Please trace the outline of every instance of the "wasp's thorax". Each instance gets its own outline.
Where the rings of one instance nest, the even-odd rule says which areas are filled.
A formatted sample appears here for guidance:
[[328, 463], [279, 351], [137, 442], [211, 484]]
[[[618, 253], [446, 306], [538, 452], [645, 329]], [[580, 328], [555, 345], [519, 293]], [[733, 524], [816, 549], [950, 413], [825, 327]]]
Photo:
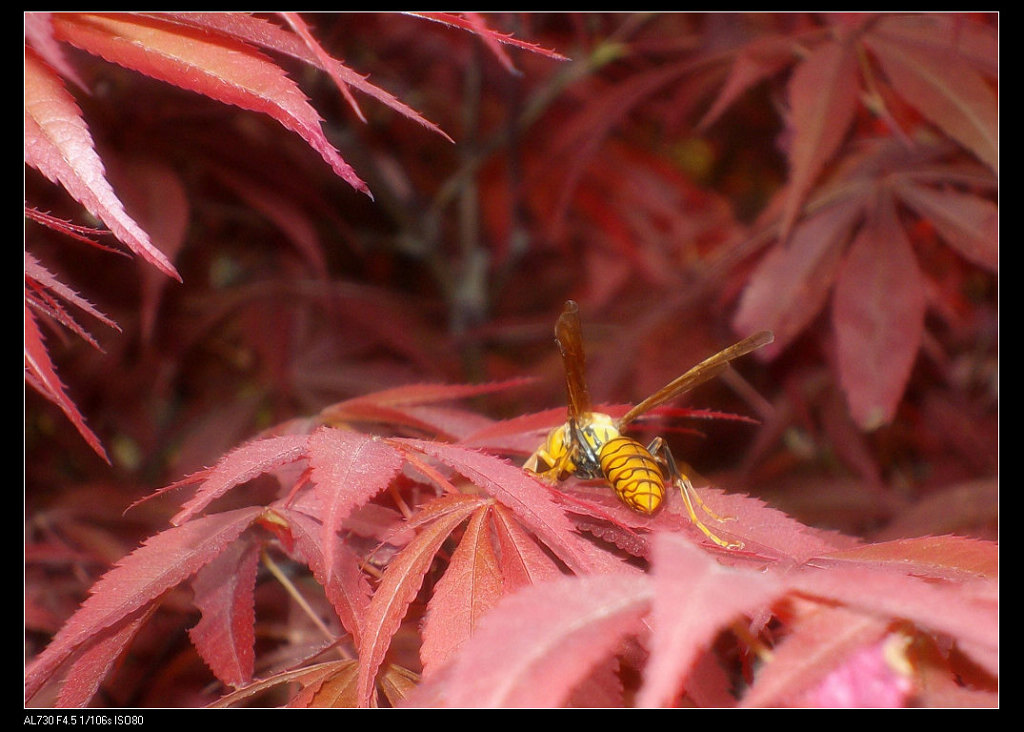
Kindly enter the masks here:
[[540, 454], [552, 470], [558, 466], [561, 474], [590, 478], [600, 477], [600, 454], [603, 447], [607, 442], [619, 436], [619, 429], [611, 416], [603, 413], [590, 413], [577, 423], [567, 422], [555, 428], [548, 434]]

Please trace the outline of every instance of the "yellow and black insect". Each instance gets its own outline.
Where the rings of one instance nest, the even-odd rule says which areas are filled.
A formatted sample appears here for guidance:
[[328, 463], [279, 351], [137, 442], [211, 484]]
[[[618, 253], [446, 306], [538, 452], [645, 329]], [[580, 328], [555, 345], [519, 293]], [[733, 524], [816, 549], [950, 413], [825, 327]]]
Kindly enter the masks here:
[[709, 539], [720, 546], [735, 549], [743, 545], [721, 539], [701, 521], [696, 511], [697, 507], [715, 520], [723, 520], [703, 503], [690, 481], [679, 469], [668, 447], [660, 437], [656, 437], [647, 446], [621, 433], [625, 427], [646, 412], [667, 402], [722, 373], [731, 361], [771, 342], [774, 335], [769, 331], [763, 331], [744, 339], [697, 364], [616, 419], [607, 414], [592, 411], [587, 385], [578, 304], [569, 299], [556, 324], [555, 337], [563, 359], [568, 395], [568, 418], [566, 423], [553, 429], [539, 448], [524, 464], [525, 468], [551, 481], [560, 481], [572, 475], [584, 478], [605, 478], [627, 506], [641, 513], [650, 514], [657, 510], [664, 500], [666, 481], [679, 488], [691, 521]]

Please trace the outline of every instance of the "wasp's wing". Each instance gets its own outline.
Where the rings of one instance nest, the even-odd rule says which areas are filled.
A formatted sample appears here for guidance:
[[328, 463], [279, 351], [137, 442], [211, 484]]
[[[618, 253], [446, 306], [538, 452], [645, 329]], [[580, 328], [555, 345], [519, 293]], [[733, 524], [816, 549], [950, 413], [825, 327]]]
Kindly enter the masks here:
[[772, 331], [763, 331], [742, 340], [706, 359], [669, 383], [628, 411], [618, 422], [620, 429], [644, 413], [667, 402], [722, 373], [730, 361], [749, 353], [773, 341], [774, 337]]
[[585, 363], [578, 304], [574, 301], [569, 299], [556, 323], [555, 338], [562, 356], [566, 379], [568, 400], [568, 414], [570, 422], [578, 424], [583, 416], [590, 412], [591, 404], [586, 382]]

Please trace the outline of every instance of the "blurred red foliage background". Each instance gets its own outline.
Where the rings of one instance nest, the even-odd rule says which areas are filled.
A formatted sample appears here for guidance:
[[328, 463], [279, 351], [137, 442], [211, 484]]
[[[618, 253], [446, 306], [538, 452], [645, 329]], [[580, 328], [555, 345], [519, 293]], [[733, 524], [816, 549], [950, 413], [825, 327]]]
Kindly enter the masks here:
[[[25, 409], [26, 655], [39, 652], [107, 567], [162, 527], [173, 510], [152, 501], [124, 514], [127, 505], [216, 460], [258, 431], [370, 392], [419, 382], [478, 383], [533, 376], [529, 384], [476, 398], [472, 409], [496, 419], [564, 405], [561, 365], [550, 330], [567, 297], [582, 304], [591, 391], [597, 402], [635, 403], [703, 357], [758, 329], [774, 329], [777, 343], [687, 399], [687, 405], [756, 417], [757, 428], [727, 420], [658, 424], [680, 456], [723, 487], [758, 497], [810, 525], [873, 539], [948, 534], [997, 539], [998, 315], [996, 60], [997, 17], [991, 15], [667, 14], [497, 14], [443, 22], [389, 12], [303, 15], [321, 49], [416, 112], [358, 93], [355, 106], [316, 64], [262, 49], [295, 82], [322, 118], [322, 133], [354, 174], [347, 179], [308, 135], [279, 123], [270, 94], [246, 110], [217, 98], [212, 84], [176, 66], [166, 78], [129, 69], [87, 45], [88, 17], [29, 18], [26, 63], [53, 65], [36, 23], [49, 23], [65, 67], [55, 69], [80, 109], [114, 192], [182, 280], [125, 251], [122, 237], [87, 232], [95, 247], [27, 218], [26, 291], [46, 349], [70, 406], [62, 412], [46, 389], [28, 388]], [[110, 229], [66, 189], [26, 166], [26, 206], [77, 225]], [[100, 310], [118, 330], [77, 308], [40, 305], [59, 281]], [[168, 690], [150, 687], [123, 702], [181, 704]], [[154, 657], [172, 658], [175, 641], [148, 636]], [[72, 312], [93, 345], [58, 316]], [[299, 32], [277, 16], [267, 22]]]

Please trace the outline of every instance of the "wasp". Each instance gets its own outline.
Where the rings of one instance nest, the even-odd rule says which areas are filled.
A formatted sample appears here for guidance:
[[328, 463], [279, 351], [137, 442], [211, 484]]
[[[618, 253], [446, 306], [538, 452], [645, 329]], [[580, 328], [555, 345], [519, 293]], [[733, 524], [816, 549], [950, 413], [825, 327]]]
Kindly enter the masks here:
[[772, 331], [763, 331], [742, 340], [699, 363], [630, 409], [618, 420], [605, 413], [592, 411], [586, 380], [584, 355], [578, 304], [569, 299], [556, 323], [555, 338], [563, 360], [568, 398], [567, 421], [550, 432], [543, 443], [524, 463], [524, 468], [554, 483], [571, 475], [588, 479], [605, 479], [624, 503], [639, 513], [653, 514], [664, 501], [667, 484], [679, 488], [691, 521], [705, 536], [719, 546], [731, 549], [741, 548], [742, 544], [729, 542], [719, 537], [703, 523], [696, 512], [697, 508], [717, 521], [724, 520], [703, 503], [689, 479], [678, 467], [667, 445], [661, 437], [655, 437], [647, 446], [623, 433], [625, 428], [643, 414], [675, 398], [722, 373], [731, 361], [774, 341]]

